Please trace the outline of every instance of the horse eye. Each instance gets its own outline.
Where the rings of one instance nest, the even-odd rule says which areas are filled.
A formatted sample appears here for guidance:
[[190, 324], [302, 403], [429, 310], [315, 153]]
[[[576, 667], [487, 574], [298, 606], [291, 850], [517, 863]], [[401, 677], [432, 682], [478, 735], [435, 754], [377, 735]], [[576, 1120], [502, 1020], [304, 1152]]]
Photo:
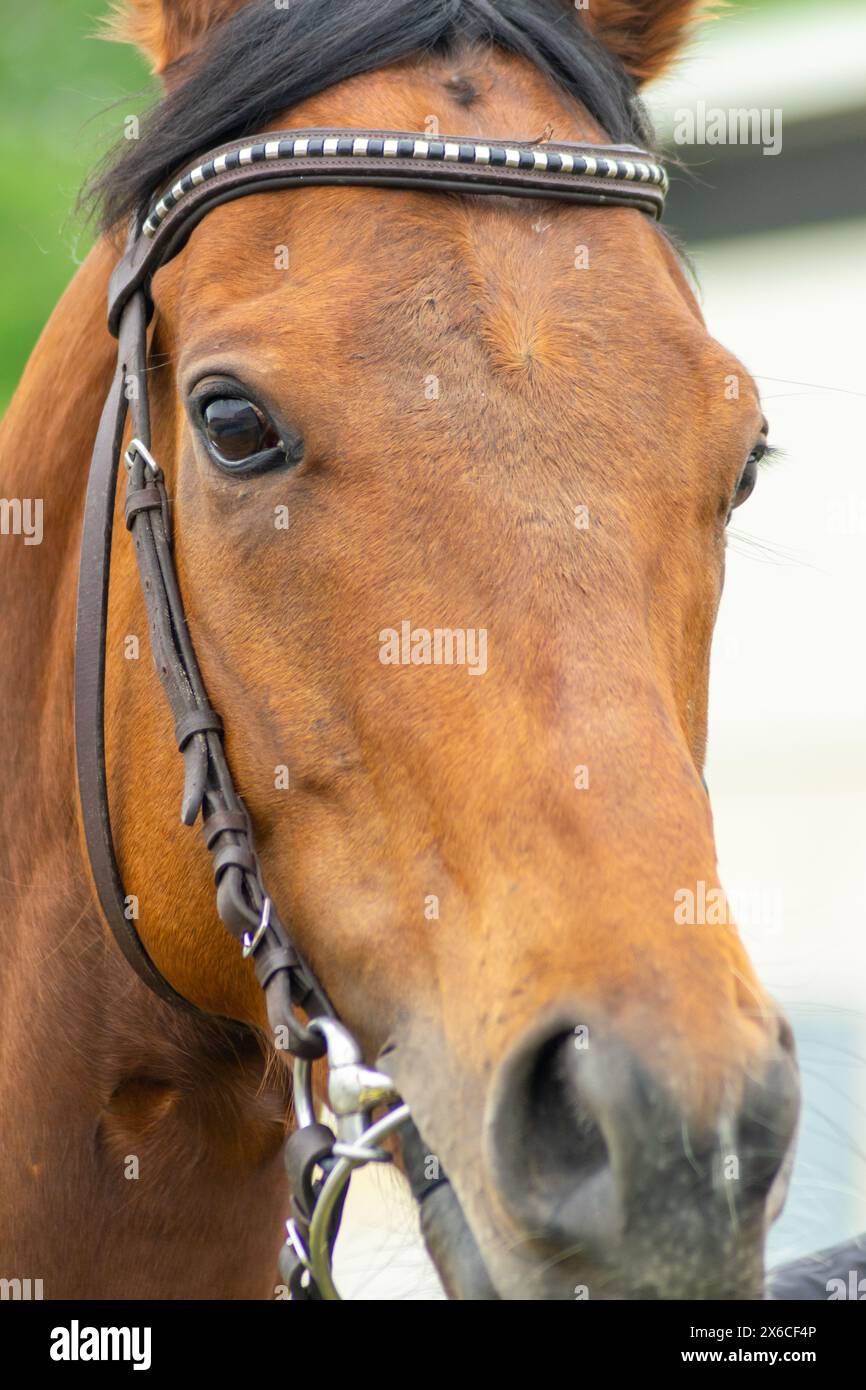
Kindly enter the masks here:
[[200, 407], [203, 433], [213, 458], [223, 467], [236, 472], [283, 461], [285, 454], [281, 440], [274, 425], [260, 408], [249, 400], [237, 397], [210, 397]]
[[751, 494], [755, 487], [758, 465], [766, 452], [767, 446], [762, 443], [755, 447], [748, 457], [735, 489], [731, 506], [733, 510], [743, 504]]

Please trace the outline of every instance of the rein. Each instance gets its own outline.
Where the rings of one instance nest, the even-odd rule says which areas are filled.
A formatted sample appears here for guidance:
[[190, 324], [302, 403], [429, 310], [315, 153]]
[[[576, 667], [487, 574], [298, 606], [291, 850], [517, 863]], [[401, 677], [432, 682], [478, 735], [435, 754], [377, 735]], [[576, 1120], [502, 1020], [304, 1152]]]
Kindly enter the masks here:
[[[171, 505], [162, 468], [153, 456], [147, 378], [147, 328], [153, 312], [151, 284], [154, 273], [181, 251], [193, 229], [210, 209], [245, 194], [295, 187], [362, 184], [456, 194], [505, 194], [604, 206], [624, 206], [660, 219], [667, 189], [666, 172], [653, 157], [637, 147], [423, 138], [410, 133], [345, 129], [274, 132], [223, 145], [181, 176], [130, 231], [125, 254], [110, 277], [108, 325], [118, 341], [117, 366], [97, 430], [86, 496], [78, 589], [75, 673], [75, 738], [80, 804], [91, 874], [103, 915], [123, 953], [140, 978], [163, 1000], [199, 1013], [160, 973], [138, 935], [117, 862], [110, 823], [104, 738], [106, 645], [112, 532], [118, 466], [122, 451], [128, 474], [125, 519], [135, 548], [155, 665], [174, 719], [176, 742], [185, 762], [181, 820], [191, 827], [201, 815], [202, 835], [212, 859], [217, 912], [253, 966], [266, 1000], [269, 1024], [295, 1058], [295, 1093], [298, 1127], [285, 1146], [294, 1204], [280, 1266], [293, 1298], [338, 1298], [330, 1267], [347, 1184], [355, 1166], [389, 1158], [379, 1143], [411, 1118], [402, 1104], [373, 1123], [373, 1110], [399, 1101], [389, 1077], [364, 1066], [359, 1047], [335, 1015], [323, 988], [297, 950], [267, 890], [249, 813], [235, 785], [223, 745], [223, 722], [207, 696], [187, 622], [173, 555]], [[329, 1068], [329, 1100], [338, 1133], [316, 1122], [311, 1085], [311, 1061], [326, 1055]], [[134, 435], [123, 452], [128, 414]]]

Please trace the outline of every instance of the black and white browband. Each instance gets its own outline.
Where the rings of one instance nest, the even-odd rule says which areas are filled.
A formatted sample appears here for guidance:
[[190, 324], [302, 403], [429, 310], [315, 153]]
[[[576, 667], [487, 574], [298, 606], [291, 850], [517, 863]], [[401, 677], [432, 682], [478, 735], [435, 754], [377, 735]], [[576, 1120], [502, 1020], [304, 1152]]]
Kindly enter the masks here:
[[168, 213], [193, 189], [243, 166], [285, 160], [364, 161], [369, 165], [385, 161], [476, 166], [495, 171], [518, 170], [528, 173], [559, 174], [574, 179], [574, 192], [578, 194], [583, 180], [604, 180], [655, 186], [665, 195], [669, 182], [663, 166], [637, 147], [617, 146], [538, 145], [489, 141], [475, 142], [462, 137], [431, 139], [400, 133], [348, 131], [341, 134], [298, 132], [258, 137], [254, 142], [230, 147], [188, 170], [156, 202], [140, 230], [145, 237], [153, 237]]

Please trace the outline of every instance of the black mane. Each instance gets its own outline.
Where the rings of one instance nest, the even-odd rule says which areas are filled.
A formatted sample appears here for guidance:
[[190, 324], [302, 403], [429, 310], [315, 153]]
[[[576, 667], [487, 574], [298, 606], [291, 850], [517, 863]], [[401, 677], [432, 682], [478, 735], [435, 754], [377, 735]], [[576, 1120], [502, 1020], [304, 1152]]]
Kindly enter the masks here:
[[580, 102], [614, 142], [646, 144], [651, 133], [633, 83], [621, 64], [598, 45], [567, 0], [294, 0], [285, 8], [277, 8], [273, 0], [253, 0], [214, 31], [189, 65], [189, 76], [156, 104], [143, 123], [139, 140], [122, 140], [85, 189], [82, 201], [94, 209], [104, 230], [142, 211], [179, 169], [217, 144], [266, 129], [279, 112], [346, 79], [423, 50], [446, 54], [468, 43], [491, 44], [525, 57], [567, 93]]

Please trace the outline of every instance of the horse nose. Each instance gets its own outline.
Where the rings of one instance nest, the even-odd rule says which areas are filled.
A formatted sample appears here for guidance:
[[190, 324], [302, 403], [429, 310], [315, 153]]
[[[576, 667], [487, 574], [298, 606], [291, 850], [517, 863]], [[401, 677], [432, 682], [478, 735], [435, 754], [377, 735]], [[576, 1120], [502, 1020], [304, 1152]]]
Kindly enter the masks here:
[[679, 1100], [671, 1069], [653, 1067], [614, 1032], [578, 1025], [544, 1030], [524, 1039], [505, 1061], [494, 1084], [485, 1127], [485, 1159], [496, 1195], [527, 1241], [539, 1240], [603, 1266], [626, 1261], [639, 1280], [643, 1269], [664, 1264], [666, 1247], [673, 1262], [683, 1248], [702, 1251], [707, 1259], [733, 1254], [735, 1231], [763, 1231], [769, 1196], [791, 1147], [797, 1117], [799, 1089], [790, 1031], [783, 1025], [766, 1061], [724, 1088], [730, 1097], [719, 1102], [708, 1120]]

